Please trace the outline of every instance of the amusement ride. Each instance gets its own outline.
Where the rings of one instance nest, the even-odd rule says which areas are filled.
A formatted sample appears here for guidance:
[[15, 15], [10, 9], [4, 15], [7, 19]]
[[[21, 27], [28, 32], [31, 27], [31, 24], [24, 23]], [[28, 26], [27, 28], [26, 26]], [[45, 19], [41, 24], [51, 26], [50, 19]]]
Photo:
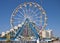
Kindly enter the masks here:
[[19, 39], [28, 40], [26, 41], [34, 40], [41, 39], [41, 31], [39, 30], [44, 30], [47, 25], [47, 18], [45, 10], [42, 8], [42, 6], [36, 3], [32, 2], [25, 2], [27, 3], [23, 3], [16, 7], [16, 9], [14, 9], [13, 13], [12, 13], [10, 21], [11, 27], [10, 31], [2, 32], [0, 39], [1, 40], [21, 40]]

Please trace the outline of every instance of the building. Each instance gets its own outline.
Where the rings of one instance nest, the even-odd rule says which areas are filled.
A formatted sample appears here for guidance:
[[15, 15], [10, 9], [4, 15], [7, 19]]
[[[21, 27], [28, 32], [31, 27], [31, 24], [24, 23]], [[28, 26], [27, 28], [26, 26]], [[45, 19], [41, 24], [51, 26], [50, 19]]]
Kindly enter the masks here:
[[52, 38], [53, 37], [52, 30], [42, 30], [42, 38]]

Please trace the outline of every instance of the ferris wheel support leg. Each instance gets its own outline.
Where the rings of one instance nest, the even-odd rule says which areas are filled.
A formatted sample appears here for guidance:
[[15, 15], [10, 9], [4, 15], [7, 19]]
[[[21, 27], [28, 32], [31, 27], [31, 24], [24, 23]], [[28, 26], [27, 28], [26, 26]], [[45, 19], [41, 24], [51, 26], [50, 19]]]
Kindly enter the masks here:
[[17, 32], [14, 38], [13, 37], [14, 41], [17, 37], [17, 36], [21, 34], [24, 29], [23, 30], [24, 26], [24, 24]]
[[33, 28], [33, 26], [30, 22], [29, 25], [32, 30], [35, 34], [36, 35], [36, 39], [40, 38], [39, 37], [39, 36], [35, 28], [34, 26]]

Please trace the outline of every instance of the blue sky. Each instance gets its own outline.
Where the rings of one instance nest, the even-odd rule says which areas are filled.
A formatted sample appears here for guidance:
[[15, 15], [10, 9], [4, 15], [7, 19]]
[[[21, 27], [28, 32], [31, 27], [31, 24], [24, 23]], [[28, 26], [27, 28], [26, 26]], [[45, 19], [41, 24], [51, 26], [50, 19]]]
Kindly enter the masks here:
[[[60, 0], [42, 0], [43, 4], [42, 2], [42, 6], [46, 11], [48, 19], [47, 24], [48, 22], [48, 25], [46, 29], [48, 29], [49, 28], [53, 30], [54, 35], [58, 37], [59, 36], [60, 38]], [[10, 29], [10, 19], [13, 11], [20, 3], [29, 2], [34, 2], [34, 1], [40, 4], [40, 0], [33, 0], [35, 1], [31, 0], [0, 0], [0, 33], [4, 31], [6, 32], [6, 31]]]

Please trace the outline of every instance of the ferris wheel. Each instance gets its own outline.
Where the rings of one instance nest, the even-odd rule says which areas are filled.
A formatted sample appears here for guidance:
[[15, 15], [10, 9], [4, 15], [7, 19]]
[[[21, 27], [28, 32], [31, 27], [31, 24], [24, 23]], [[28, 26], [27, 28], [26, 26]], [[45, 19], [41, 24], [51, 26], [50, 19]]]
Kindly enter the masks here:
[[[31, 2], [27, 2], [29, 3], [23, 3], [18, 6], [13, 12], [11, 16], [10, 22], [11, 24], [12, 29], [10, 30], [14, 30], [12, 31], [16, 33], [15, 29], [16, 30], [18, 30], [18, 27], [22, 27], [22, 24], [23, 26], [27, 18], [28, 20], [29, 18], [29, 22], [32, 22], [32, 25], [34, 22], [35, 26], [35, 27], [37, 31], [39, 35], [40, 33], [40, 29], [45, 29], [45, 28], [47, 25], [47, 18], [45, 10], [42, 8], [43, 7], [39, 5], [39, 4]], [[21, 38], [23, 38], [27, 39], [27, 37], [25, 38], [24, 34], [25, 36], [26, 34], [25, 33], [28, 33], [26, 32], [24, 33], [22, 33], [22, 35], [20, 35]], [[32, 37], [32, 33], [30, 30], [29, 28], [29, 37], [30, 35], [31, 37], [28, 38], [30, 39]], [[27, 30], [26, 29], [26, 31], [27, 31]], [[31, 32], [31, 35], [30, 33]], [[34, 36], [35, 38], [35, 35]], [[18, 36], [18, 37], [19, 37], [20, 36]]]
[[31, 22], [35, 23], [37, 27], [40, 27], [38, 28], [43, 27], [40, 29], [44, 29], [46, 27], [47, 23], [47, 18], [45, 10], [42, 8], [43, 7], [39, 5], [39, 4], [31, 2], [27, 3], [21, 4], [13, 11], [10, 22], [11, 23], [11, 27], [14, 28], [16, 26], [18, 26], [24, 24], [25, 20], [28, 18], [30, 21]]
[[[18, 27], [22, 27], [22, 25], [24, 25], [24, 23], [25, 23], [26, 19], [29, 19], [29, 22], [31, 22], [32, 24], [35, 24], [35, 27], [37, 29], [37, 31], [40, 31], [39, 29], [45, 29], [46, 26], [47, 26], [47, 16], [46, 16], [46, 13], [45, 10], [42, 8], [43, 7], [36, 3], [33, 3], [33, 2], [23, 3], [19, 5], [13, 12], [11, 16], [10, 23], [11, 23], [11, 27], [12, 29], [10, 29], [10, 31], [8, 31], [6, 33], [2, 32], [2, 36], [5, 36], [5, 34], [7, 34], [7, 33], [11, 33], [12, 30], [12, 34], [11, 35], [15, 35], [17, 30], [18, 30]], [[26, 38], [23, 36], [20, 35], [22, 38]], [[30, 31], [29, 33], [29, 35], [32, 35], [30, 34], [31, 31], [30, 31], [30, 28], [29, 31]], [[30, 36], [29, 38], [31, 38]], [[26, 28], [28, 28], [26, 27]], [[26, 31], [27, 31], [27, 30]], [[26, 32], [27, 33], [27, 32]], [[39, 32], [38, 32], [39, 33]], [[26, 35], [26, 34], [25, 34]]]

